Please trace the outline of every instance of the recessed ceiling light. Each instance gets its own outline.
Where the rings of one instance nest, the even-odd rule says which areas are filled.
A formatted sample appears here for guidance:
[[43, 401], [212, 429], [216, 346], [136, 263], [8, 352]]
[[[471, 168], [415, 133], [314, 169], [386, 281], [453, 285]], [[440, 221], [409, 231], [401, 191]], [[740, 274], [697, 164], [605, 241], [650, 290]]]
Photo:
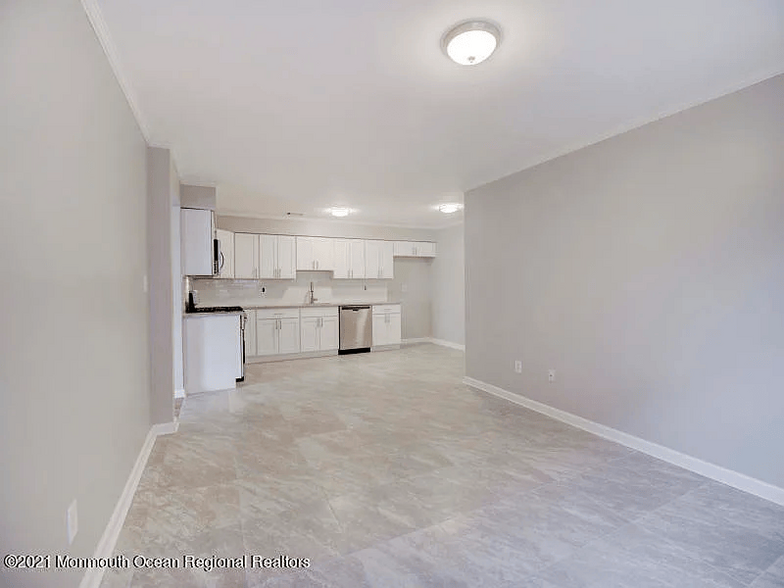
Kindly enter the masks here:
[[446, 54], [455, 62], [462, 65], [477, 65], [491, 56], [496, 49], [500, 42], [500, 31], [497, 26], [487, 21], [475, 20], [461, 23], [452, 28], [442, 39], [442, 47]]
[[443, 213], [447, 214], [451, 214], [461, 209], [463, 205], [456, 203], [446, 203], [438, 205], [438, 210]]
[[346, 217], [351, 213], [351, 209], [343, 207], [334, 207], [329, 210], [331, 214], [336, 217]]

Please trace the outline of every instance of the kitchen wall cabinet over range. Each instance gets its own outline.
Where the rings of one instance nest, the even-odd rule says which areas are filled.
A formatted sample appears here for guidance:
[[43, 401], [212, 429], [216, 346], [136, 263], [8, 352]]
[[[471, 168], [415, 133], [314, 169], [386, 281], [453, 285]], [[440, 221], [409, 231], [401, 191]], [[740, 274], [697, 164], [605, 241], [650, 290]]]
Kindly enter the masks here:
[[295, 237], [283, 235], [261, 235], [241, 233], [236, 233], [234, 237], [234, 277], [252, 279], [294, 279], [296, 271], [296, 244]]
[[299, 309], [257, 309], [256, 314], [256, 356], [295, 354], [300, 352], [300, 328]]
[[298, 236], [296, 239], [296, 269], [299, 271], [329, 271], [334, 270], [334, 239], [319, 237]]
[[207, 210], [181, 208], [181, 262], [183, 275], [202, 276], [212, 276], [214, 272], [214, 245], [213, 241], [215, 232], [213, 211]]
[[365, 260], [365, 241], [360, 239], [335, 239], [334, 243], [335, 267], [333, 277], [336, 279], [365, 279], [366, 275]]
[[300, 322], [300, 346], [303, 353], [322, 351], [337, 350], [339, 346], [339, 320], [337, 306], [327, 308], [302, 308]]
[[394, 257], [436, 257], [436, 243], [430, 242], [396, 241], [394, 243]]
[[402, 340], [401, 333], [401, 306], [398, 304], [388, 304], [386, 305], [374, 305], [372, 311], [373, 332], [372, 341], [373, 347], [378, 347], [392, 345], [400, 345]]

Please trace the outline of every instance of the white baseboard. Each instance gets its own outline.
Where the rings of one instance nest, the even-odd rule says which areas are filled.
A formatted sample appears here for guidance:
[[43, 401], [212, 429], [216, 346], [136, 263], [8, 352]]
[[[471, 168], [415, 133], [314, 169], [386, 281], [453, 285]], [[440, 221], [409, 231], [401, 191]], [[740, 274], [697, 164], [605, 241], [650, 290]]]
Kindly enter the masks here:
[[683, 468], [780, 505], [784, 505], [784, 489], [740, 473], [702, 460], [663, 446], [544, 404], [485, 382], [468, 377], [464, 377], [465, 384], [507, 400], [545, 415], [552, 418]]
[[461, 351], [465, 351], [465, 345], [451, 342], [449, 341], [435, 338], [431, 338], [430, 342], [437, 345], [444, 346], [449, 348], [456, 349]]
[[402, 339], [401, 343], [404, 345], [414, 344], [421, 343], [427, 343], [431, 342], [431, 338], [427, 337], [422, 337], [420, 338], [414, 338]]
[[[157, 436], [174, 433], [178, 430], [178, 422], [172, 422], [153, 425], [147, 435], [141, 449], [103, 534], [100, 539], [95, 550], [94, 557], [99, 558], [107, 558], [112, 556], [130, 506]], [[88, 568], [79, 585], [79, 588], [99, 588], [105, 572], [105, 568]]]
[[185, 392], [184, 388], [179, 388], [174, 390], [174, 398], [184, 398], [185, 396]]

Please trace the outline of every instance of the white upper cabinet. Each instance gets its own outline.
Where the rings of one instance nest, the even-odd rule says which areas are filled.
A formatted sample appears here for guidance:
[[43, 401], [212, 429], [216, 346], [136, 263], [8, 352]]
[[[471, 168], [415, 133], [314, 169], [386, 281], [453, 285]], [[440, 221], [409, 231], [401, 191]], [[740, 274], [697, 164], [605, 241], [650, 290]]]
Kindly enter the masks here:
[[395, 241], [393, 251], [394, 256], [399, 257], [436, 257], [436, 244], [432, 242]]
[[259, 235], [259, 262], [258, 277], [262, 279], [272, 279], [277, 278], [277, 256], [276, 252], [277, 240], [277, 236], [273, 235]]
[[238, 279], [255, 279], [259, 278], [259, 235], [240, 233], [234, 234], [234, 277]]
[[374, 240], [365, 240], [366, 270], [366, 278], [389, 279], [393, 278], [393, 242]]
[[329, 238], [315, 237], [296, 237], [296, 269], [299, 271], [329, 271], [334, 270], [334, 240]]
[[365, 264], [365, 241], [358, 239], [334, 239], [334, 257], [335, 263], [334, 278], [339, 279], [363, 279], [366, 277]]
[[218, 277], [223, 278], [234, 278], [234, 235], [232, 232], [219, 229], [216, 232], [220, 245], [219, 272]]
[[238, 233], [234, 235], [234, 278], [263, 279], [294, 279], [296, 270], [296, 240], [293, 236], [261, 235]]
[[212, 211], [195, 209], [181, 208], [181, 262], [183, 275], [200, 276], [212, 276], [214, 271], [213, 258], [214, 254], [213, 243], [214, 234], [213, 215]]

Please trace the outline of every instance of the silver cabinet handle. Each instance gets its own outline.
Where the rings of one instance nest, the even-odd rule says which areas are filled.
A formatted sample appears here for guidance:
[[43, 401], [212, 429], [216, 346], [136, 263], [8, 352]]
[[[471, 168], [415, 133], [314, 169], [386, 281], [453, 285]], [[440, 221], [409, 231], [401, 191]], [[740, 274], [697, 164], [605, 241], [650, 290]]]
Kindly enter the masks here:
[[319, 262], [317, 259], [315, 263], [316, 265], [316, 269], [319, 269]]
[[312, 269], [315, 269], [316, 268], [316, 264], [315, 260], [313, 261], [312, 262]]

